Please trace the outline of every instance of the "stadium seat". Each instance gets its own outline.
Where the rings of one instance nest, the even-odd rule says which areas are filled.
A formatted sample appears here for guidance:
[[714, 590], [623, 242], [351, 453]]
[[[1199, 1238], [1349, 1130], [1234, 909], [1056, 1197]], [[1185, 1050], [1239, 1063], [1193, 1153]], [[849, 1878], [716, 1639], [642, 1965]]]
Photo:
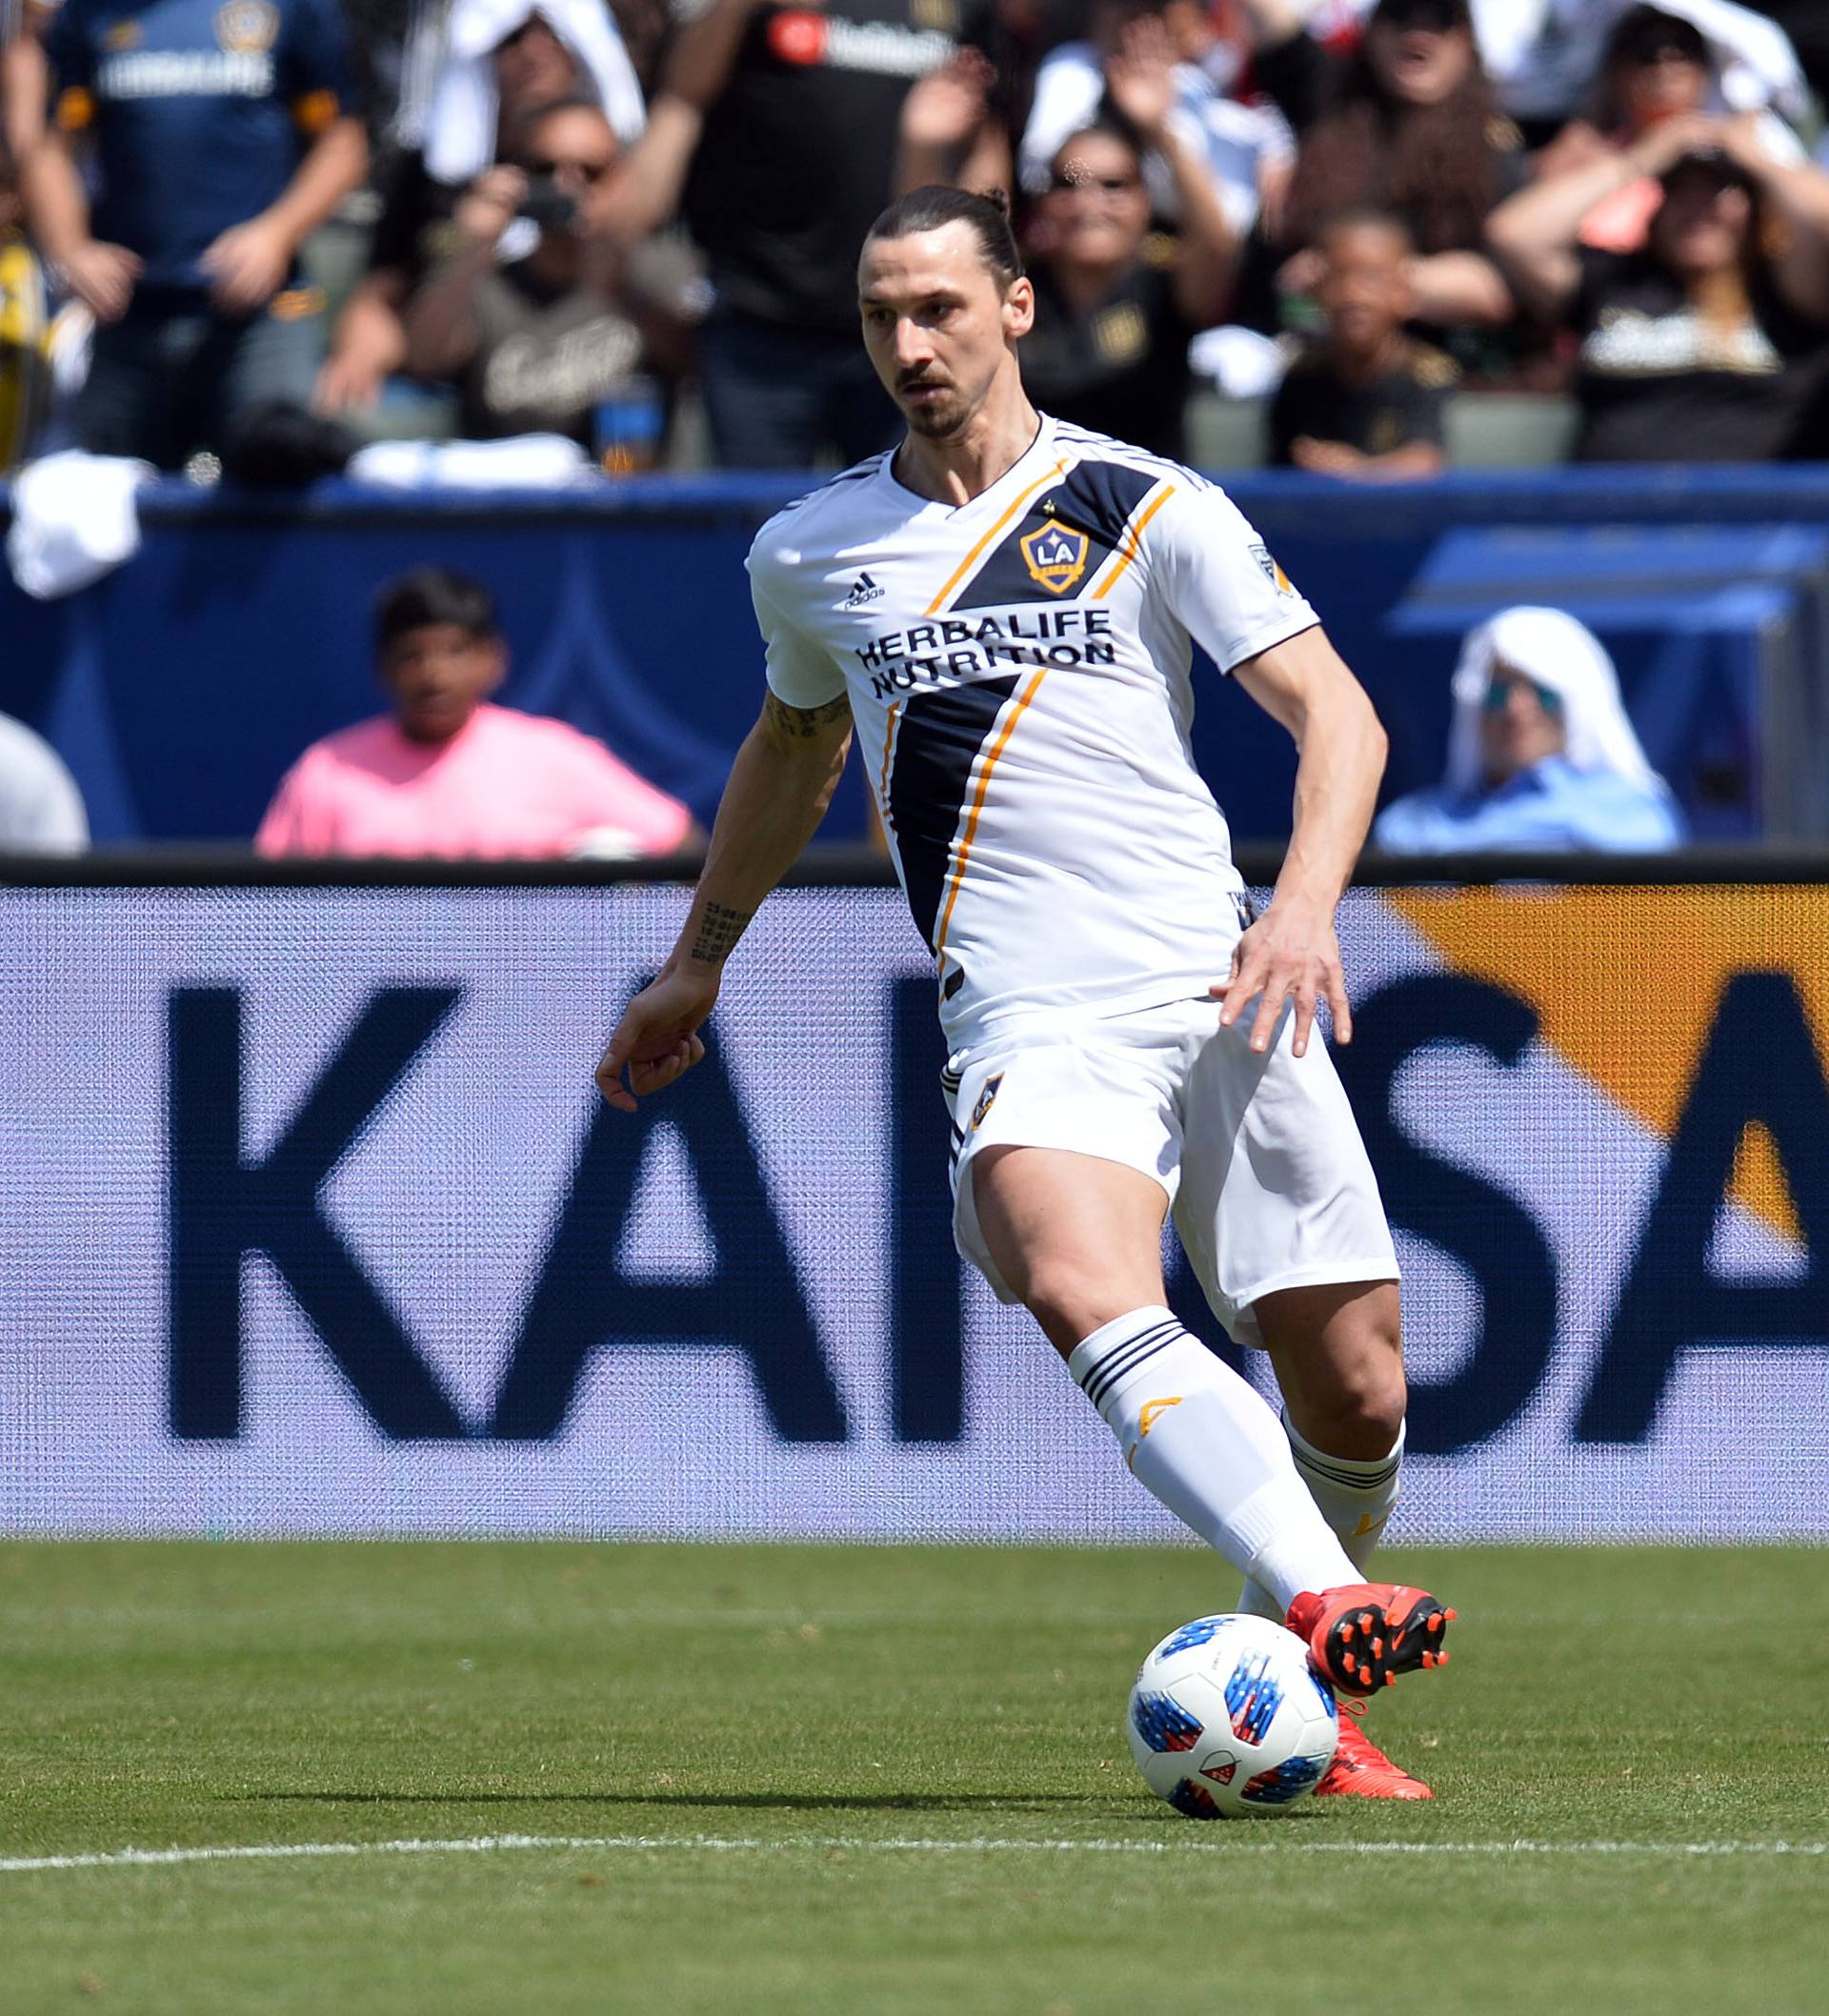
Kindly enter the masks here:
[[1558, 466], [1569, 459], [1578, 422], [1578, 413], [1572, 399], [1555, 395], [1461, 392], [1449, 399], [1445, 418], [1446, 453], [1450, 467], [1469, 469], [1514, 469]]

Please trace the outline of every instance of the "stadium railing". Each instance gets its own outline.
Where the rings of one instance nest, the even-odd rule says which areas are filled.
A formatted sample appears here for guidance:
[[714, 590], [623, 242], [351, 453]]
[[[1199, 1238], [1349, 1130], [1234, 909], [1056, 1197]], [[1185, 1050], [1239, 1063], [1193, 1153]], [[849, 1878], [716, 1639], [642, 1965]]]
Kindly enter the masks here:
[[[573, 493], [385, 493], [336, 480], [303, 494], [259, 494], [160, 484], [144, 494], [142, 552], [107, 580], [65, 602], [34, 603], [0, 578], [0, 707], [46, 732], [77, 775], [100, 842], [246, 839], [286, 768], [310, 741], [377, 709], [367, 624], [373, 589], [388, 576], [429, 560], [478, 575], [496, 591], [514, 661], [504, 699], [592, 731], [705, 820], [759, 700], [760, 660], [742, 560], [757, 524], [814, 479], [793, 476], [652, 477]], [[1430, 783], [1442, 769], [1457, 628], [1508, 601], [1552, 596], [1549, 547], [1585, 552], [1579, 586], [1619, 659], [1644, 738], [1704, 837], [1829, 838], [1829, 801], [1817, 755], [1829, 737], [1829, 603], [1819, 528], [1829, 525], [1829, 466], [1456, 472], [1432, 484], [1359, 487], [1269, 471], [1226, 480], [1372, 692], [1392, 732], [1391, 791]], [[1195, 746], [1240, 836], [1272, 837], [1286, 830], [1294, 767], [1287, 736], [1220, 680], [1203, 682]], [[867, 832], [866, 792], [854, 764], [835, 801], [829, 830], [857, 839]], [[1646, 554], [1665, 543], [1688, 606], [1646, 575]], [[1718, 578], [1728, 545], [1747, 588]]]

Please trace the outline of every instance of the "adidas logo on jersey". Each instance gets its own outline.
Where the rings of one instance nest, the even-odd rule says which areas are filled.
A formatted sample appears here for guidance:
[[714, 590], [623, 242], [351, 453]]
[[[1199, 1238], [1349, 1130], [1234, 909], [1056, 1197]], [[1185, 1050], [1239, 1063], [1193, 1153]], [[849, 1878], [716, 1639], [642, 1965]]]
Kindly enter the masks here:
[[843, 610], [853, 610], [860, 608], [883, 596], [885, 590], [874, 581], [870, 574], [866, 573], [859, 576], [845, 598], [837, 606]]

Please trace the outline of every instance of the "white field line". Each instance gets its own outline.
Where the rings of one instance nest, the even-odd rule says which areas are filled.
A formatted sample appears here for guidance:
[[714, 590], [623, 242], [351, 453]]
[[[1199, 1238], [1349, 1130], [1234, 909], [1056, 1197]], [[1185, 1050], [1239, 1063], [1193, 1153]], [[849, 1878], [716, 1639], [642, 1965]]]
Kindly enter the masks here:
[[773, 1839], [698, 1835], [546, 1836], [511, 1834], [477, 1837], [121, 1849], [115, 1851], [0, 1859], [0, 1875], [128, 1867], [154, 1867], [216, 1863], [539, 1851], [627, 1852], [645, 1855], [672, 1852], [776, 1855], [794, 1853], [1003, 1854], [1196, 1856], [1228, 1852], [1377, 1856], [1638, 1856], [1678, 1858], [1829, 1855], [1829, 1843], [1775, 1841], [1675, 1843], [1512, 1841], [1468, 1842], [1310, 1842], [1267, 1835], [1249, 1824], [1224, 1830], [1224, 1840], [1203, 1833], [1176, 1841], [1129, 1841], [1106, 1839], [914, 1838], [825, 1835]]

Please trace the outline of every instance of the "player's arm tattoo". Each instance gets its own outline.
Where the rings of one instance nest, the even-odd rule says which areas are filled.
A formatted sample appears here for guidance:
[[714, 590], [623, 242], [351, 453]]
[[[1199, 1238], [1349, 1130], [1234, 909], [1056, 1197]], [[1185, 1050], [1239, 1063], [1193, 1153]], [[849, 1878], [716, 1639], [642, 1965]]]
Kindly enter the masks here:
[[765, 696], [764, 717], [774, 734], [792, 739], [814, 739], [834, 724], [849, 717], [850, 698], [846, 694], [813, 709], [791, 707], [771, 691]]
[[705, 907], [691, 955], [694, 960], [705, 963], [720, 963], [730, 956], [754, 914], [715, 902], [709, 902]]

